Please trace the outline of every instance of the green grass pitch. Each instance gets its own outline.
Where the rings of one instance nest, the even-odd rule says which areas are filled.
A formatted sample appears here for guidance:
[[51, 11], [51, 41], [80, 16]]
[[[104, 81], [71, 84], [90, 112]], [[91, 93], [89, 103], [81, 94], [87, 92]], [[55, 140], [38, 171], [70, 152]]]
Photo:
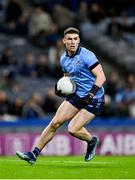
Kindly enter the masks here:
[[34, 165], [30, 165], [26, 162], [21, 160], [16, 157], [0, 157], [0, 179], [135, 179], [135, 156], [95, 156], [93, 160], [89, 162], [84, 161], [82, 155], [81, 157], [76, 156], [70, 157], [72, 156], [62, 157], [46, 157], [40, 156], [37, 161]]

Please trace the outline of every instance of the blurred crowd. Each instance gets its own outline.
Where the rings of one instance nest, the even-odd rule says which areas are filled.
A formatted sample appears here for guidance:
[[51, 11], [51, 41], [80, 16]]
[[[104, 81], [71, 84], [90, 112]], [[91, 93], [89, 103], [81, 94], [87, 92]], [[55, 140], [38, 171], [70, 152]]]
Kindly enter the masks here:
[[21, 1], [17, 0], [0, 0], [0, 32], [12, 35], [18, 35], [27, 37], [30, 40], [37, 45], [41, 46], [50, 45], [54, 45], [61, 34], [66, 27], [73, 26], [81, 28], [82, 38], [87, 39], [92, 31], [98, 31], [109, 35], [115, 38], [123, 38], [127, 43], [134, 44], [135, 42], [134, 32], [135, 32], [135, 0], [111, 0], [109, 1], [105, 0], [99, 1], [101, 0], [54, 0], [32, 0], [28, 1], [24, 0]]
[[32, 119], [38, 118], [42, 118], [46, 116], [46, 115], [50, 115], [54, 113], [58, 107], [60, 102], [57, 98], [54, 93], [54, 88], [49, 88], [47, 94], [45, 95], [38, 92], [34, 92], [29, 99], [28, 98], [26, 102], [22, 96], [19, 96], [11, 100], [11, 98], [7, 96], [7, 95], [4, 91], [0, 90], [0, 119], [3, 120], [8, 120], [25, 119], [29, 119], [34, 118]]
[[106, 83], [105, 86], [106, 93], [105, 98], [105, 107], [102, 116], [105, 117], [113, 117], [111, 116], [120, 117], [130, 117], [135, 118], [135, 74], [130, 73], [125, 76], [123, 81], [121, 81], [120, 75], [116, 71], [112, 72], [108, 78]]
[[[7, 47], [0, 45], [0, 66], [1, 70], [0, 75], [0, 119], [9, 119], [9, 116], [13, 118], [33, 118], [42, 117], [48, 114], [55, 112], [61, 100], [54, 93], [54, 87], [51, 87], [42, 92], [38, 92], [38, 87], [35, 87], [36, 90], [26, 98], [20, 95], [13, 98], [10, 93], [10, 97], [7, 89], [16, 94], [22, 87], [20, 78], [27, 79], [40, 79], [43, 84], [45, 82], [45, 78], [50, 79], [54, 79], [55, 81], [62, 76], [62, 71], [59, 62], [59, 58], [64, 51], [64, 47], [62, 41], [62, 33], [65, 28], [70, 26], [74, 26], [79, 28], [81, 32], [81, 36], [83, 43], [87, 42], [92, 32], [104, 34], [111, 37], [116, 41], [122, 39], [130, 46], [134, 47], [135, 43], [135, 0], [109, 0], [111, 1], [104, 0], [100, 1], [96, 0], [54, 0], [32, 0], [28, 1], [24, 0], [21, 1], [17, 0], [0, 0], [0, 34], [6, 35], [8, 38], [13, 37], [21, 37], [26, 39], [35, 47], [41, 50], [39, 54], [35, 54], [34, 50], [28, 51], [22, 56], [18, 58], [14, 49], [7, 44]], [[100, 116], [104, 117], [110, 117], [114, 116], [121, 117], [135, 117], [135, 73], [130, 73], [121, 75], [117, 71], [113, 72], [107, 76], [107, 81], [105, 85], [106, 94], [105, 97], [106, 104], [103, 112]]]

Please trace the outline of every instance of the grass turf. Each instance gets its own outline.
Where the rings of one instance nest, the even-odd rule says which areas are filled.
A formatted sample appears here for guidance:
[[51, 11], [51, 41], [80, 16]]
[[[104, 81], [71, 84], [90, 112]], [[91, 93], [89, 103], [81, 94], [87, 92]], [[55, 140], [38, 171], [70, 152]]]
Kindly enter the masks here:
[[130, 179], [134, 179], [135, 177], [135, 156], [97, 156], [90, 162], [85, 162], [82, 157], [48, 157], [42, 157], [40, 156], [37, 161], [34, 165], [30, 165], [26, 162], [21, 160], [16, 157], [0, 157], [0, 179]]

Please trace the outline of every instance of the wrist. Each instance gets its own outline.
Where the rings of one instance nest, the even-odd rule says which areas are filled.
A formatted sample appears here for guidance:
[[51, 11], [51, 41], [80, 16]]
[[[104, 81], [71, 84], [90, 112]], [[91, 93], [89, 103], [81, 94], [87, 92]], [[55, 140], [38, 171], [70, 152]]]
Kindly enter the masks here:
[[94, 97], [94, 96], [98, 91], [100, 88], [100, 87], [94, 84], [91, 89], [89, 93], [89, 95]]
[[91, 99], [95, 96], [94, 95], [93, 93], [89, 93], [88, 95]]

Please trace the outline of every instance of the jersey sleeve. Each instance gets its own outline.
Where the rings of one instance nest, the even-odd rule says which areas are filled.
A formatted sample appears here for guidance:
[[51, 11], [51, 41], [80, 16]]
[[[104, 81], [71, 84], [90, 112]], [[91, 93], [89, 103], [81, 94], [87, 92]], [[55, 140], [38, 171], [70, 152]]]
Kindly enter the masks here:
[[63, 73], [67, 73], [67, 72], [63, 66], [62, 69]]
[[84, 62], [87, 68], [89, 68], [91, 70], [95, 68], [99, 63], [98, 59], [97, 58], [94, 53], [90, 52], [87, 52], [85, 55], [84, 59], [83, 57], [84, 61]]

